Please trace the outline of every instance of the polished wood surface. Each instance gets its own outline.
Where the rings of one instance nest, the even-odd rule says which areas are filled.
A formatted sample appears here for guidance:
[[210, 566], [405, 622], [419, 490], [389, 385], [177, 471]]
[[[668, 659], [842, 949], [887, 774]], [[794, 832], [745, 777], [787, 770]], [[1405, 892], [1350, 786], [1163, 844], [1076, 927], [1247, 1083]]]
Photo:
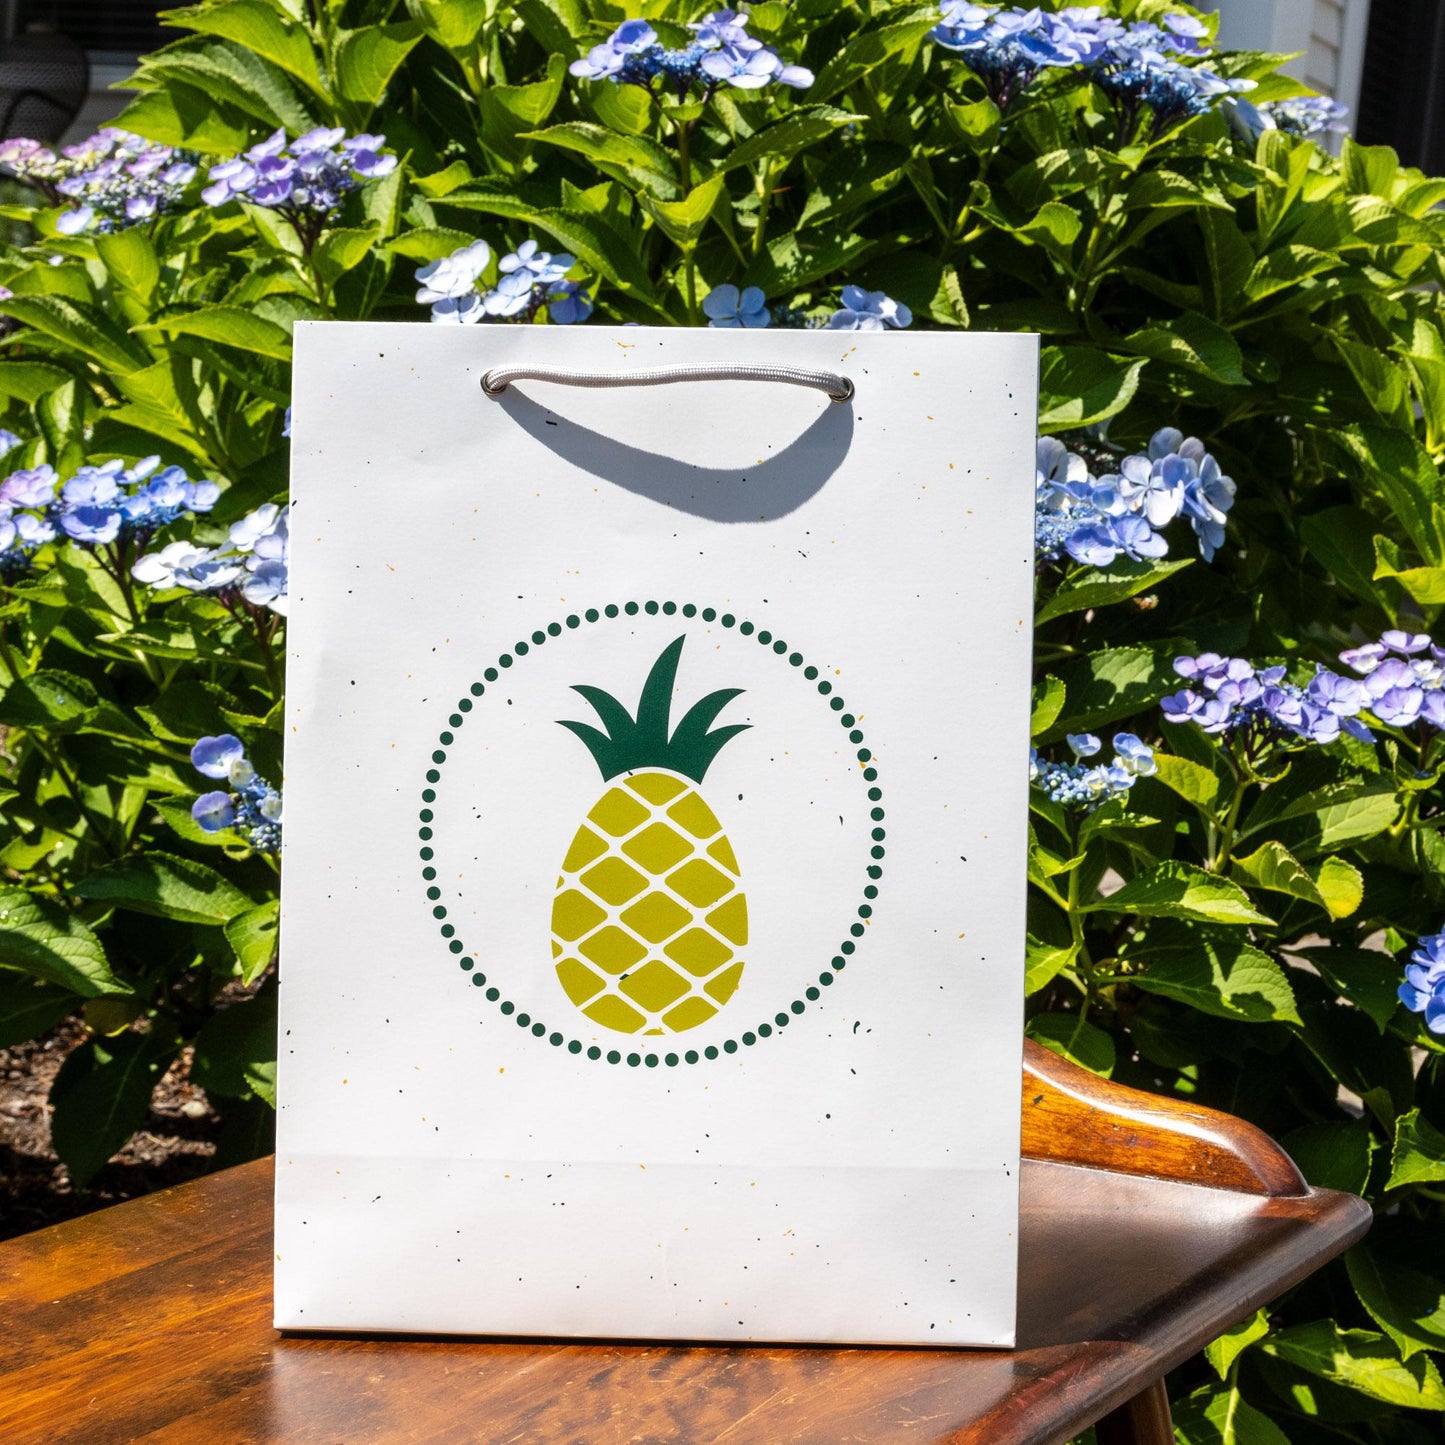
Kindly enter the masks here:
[[1070, 1063], [1029, 1039], [1025, 1044], [1022, 1095], [1022, 1152], [1025, 1157], [1110, 1170], [1117, 1173], [1198, 1183], [1257, 1194], [1298, 1197], [1307, 1193], [1307, 1184], [1288, 1155], [1262, 1131], [1236, 1117], [1180, 1100], [1152, 1095], [1111, 1082]]
[[271, 1162], [260, 1161], [0, 1244], [0, 1440], [6, 1445], [183, 1445], [354, 1445], [399, 1441], [494, 1445], [637, 1445], [641, 1442], [747, 1445], [1056, 1445], [1128, 1401], [1227, 1327], [1296, 1282], [1366, 1231], [1369, 1208], [1351, 1196], [1324, 1191], [1273, 1197], [1041, 1161], [1022, 1168], [1020, 1344], [1016, 1351], [702, 1346], [281, 1336], [270, 1327]]

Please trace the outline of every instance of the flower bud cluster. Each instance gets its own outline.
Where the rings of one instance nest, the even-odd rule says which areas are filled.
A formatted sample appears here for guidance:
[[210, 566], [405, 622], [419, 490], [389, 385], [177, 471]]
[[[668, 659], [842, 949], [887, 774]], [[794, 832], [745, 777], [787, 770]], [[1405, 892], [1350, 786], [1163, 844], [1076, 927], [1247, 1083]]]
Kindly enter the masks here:
[[1165, 557], [1170, 546], [1160, 529], [1182, 516], [1194, 530], [1201, 555], [1211, 561], [1225, 539], [1226, 515], [1235, 500], [1236, 486], [1197, 438], [1186, 438], [1174, 427], [1155, 432], [1145, 452], [1111, 460], [1118, 469], [1096, 477], [1085, 459], [1050, 436], [1038, 439], [1036, 459], [1036, 555], [1040, 561], [1056, 560], [1065, 554], [1084, 565], [1108, 568], [1121, 553], [1136, 561]]
[[1133, 733], [1121, 732], [1113, 737], [1114, 760], [1110, 764], [1085, 762], [1101, 753], [1103, 745], [1099, 737], [1089, 734], [1068, 734], [1066, 741], [1075, 758], [1070, 762], [1047, 761], [1033, 748], [1030, 753], [1030, 781], [1056, 803], [1089, 811], [1113, 799], [1125, 799], [1139, 777], [1153, 776], [1158, 770], [1153, 750]]
[[177, 207], [198, 170], [191, 155], [172, 147], [158, 144], [120, 129], [105, 127], [84, 141], [54, 151], [34, 140], [17, 137], [0, 143], [0, 162], [20, 180], [38, 187], [53, 204], [73, 202], [56, 220], [56, 229], [67, 236], [88, 231], [109, 232], [149, 221]]
[[227, 781], [230, 790], [210, 791], [199, 796], [192, 805], [191, 816], [198, 826], [210, 834], [234, 828], [256, 851], [275, 853], [280, 849], [283, 804], [280, 791], [270, 785], [246, 758], [244, 746], [234, 734], [201, 737], [191, 749], [191, 761], [198, 771], [208, 778]]
[[572, 324], [586, 320], [594, 309], [591, 297], [583, 283], [565, 278], [576, 262], [571, 254], [542, 252], [537, 241], [530, 238], [498, 261], [496, 285], [483, 289], [481, 279], [490, 266], [492, 250], [482, 239], [416, 269], [415, 276], [420, 285], [415, 297], [419, 304], [430, 304], [433, 323], [470, 324], [486, 320], [532, 321], [544, 305], [553, 324]]
[[230, 526], [227, 542], [219, 547], [203, 547], [190, 540], [178, 541], [138, 559], [131, 571], [136, 580], [157, 589], [180, 588], [189, 592], [217, 595], [228, 601], [238, 597], [253, 608], [265, 608], [284, 617], [288, 606], [289, 506], [267, 503]]

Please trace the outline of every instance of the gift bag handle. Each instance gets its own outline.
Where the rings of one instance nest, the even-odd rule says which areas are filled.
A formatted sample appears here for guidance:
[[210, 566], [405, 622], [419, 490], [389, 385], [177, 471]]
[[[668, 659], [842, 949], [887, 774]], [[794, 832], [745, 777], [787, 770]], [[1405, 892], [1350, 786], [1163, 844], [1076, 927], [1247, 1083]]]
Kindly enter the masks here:
[[499, 397], [514, 381], [539, 380], [564, 385], [591, 388], [627, 387], [709, 381], [739, 380], [781, 383], [822, 391], [835, 403], [845, 403], [855, 394], [852, 379], [837, 373], [771, 365], [725, 365], [688, 364], [674, 366], [608, 371], [596, 371], [547, 367], [511, 366], [493, 368], [482, 374], [481, 387], [488, 397]]

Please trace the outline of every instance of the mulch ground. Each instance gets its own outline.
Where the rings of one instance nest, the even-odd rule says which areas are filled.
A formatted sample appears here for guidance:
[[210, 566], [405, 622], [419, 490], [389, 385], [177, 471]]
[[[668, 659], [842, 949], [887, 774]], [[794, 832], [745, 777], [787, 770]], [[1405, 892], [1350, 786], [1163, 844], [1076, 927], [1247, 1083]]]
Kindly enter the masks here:
[[146, 1123], [84, 1189], [77, 1188], [50, 1146], [48, 1092], [66, 1054], [86, 1037], [83, 1023], [75, 1016], [36, 1040], [0, 1051], [0, 1239], [11, 1237], [200, 1176], [213, 1168], [222, 1120], [202, 1090], [189, 1082], [190, 1049], [186, 1050], [157, 1086]]

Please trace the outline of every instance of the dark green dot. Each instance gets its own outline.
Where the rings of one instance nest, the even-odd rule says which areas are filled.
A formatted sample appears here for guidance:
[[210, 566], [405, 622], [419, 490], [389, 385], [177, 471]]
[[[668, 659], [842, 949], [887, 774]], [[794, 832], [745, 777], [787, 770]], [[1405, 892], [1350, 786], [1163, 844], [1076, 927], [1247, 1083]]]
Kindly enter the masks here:
[[570, 1040], [567, 1046], [569, 1054], [577, 1055], [581, 1053], [583, 1047], [580, 1041], [576, 1040]]
[[426, 895], [429, 899], [434, 901], [440, 898], [441, 894], [439, 889], [433, 886], [426, 889]]
[[880, 878], [882, 872], [881, 868], [874, 865], [870, 865], [867, 870], [868, 876], [874, 879]]
[[610, 1064], [618, 1064], [621, 1060], [621, 1053], [615, 1050], [609, 1050], [606, 1056], [607, 1060]]
[[492, 1002], [496, 1002], [500, 998], [499, 991], [494, 987], [487, 989], [486, 994], [487, 999]]
[[669, 1067], [676, 1067], [680, 1061], [679, 1056], [675, 1053], [668, 1053], [664, 1058], [663, 1062]]
[[650, 1054], [644, 1057], [644, 1063], [646, 1067], [651, 1068], [657, 1067], [660, 1061], [658, 1056]]
[[864, 897], [870, 899], [876, 899], [879, 890], [874, 885], [870, 884], [864, 888]]
[[564, 1041], [563, 1035], [555, 1031], [549, 1036], [548, 1041], [551, 1046], [557, 1047], [562, 1045]]
[[427, 781], [431, 783], [435, 783], [439, 782], [440, 774], [438, 770], [434, 769], [428, 769], [425, 775]]
[[701, 614], [703, 620], [709, 623], [717, 619], [717, 615], [716, 610], [710, 607], [705, 607]]
[[433, 917], [440, 920], [447, 918], [447, 910], [445, 906], [439, 904], [432, 909]]
[[526, 1012], [522, 1012], [517, 1015], [516, 1021], [518, 1025], [525, 1028], [530, 1025], [531, 1021], [530, 1017]]
[[[485, 976], [478, 974], [473, 974], [471, 981], [474, 986], [483, 986], [485, 983]], [[463, 965], [465, 968], [466, 964]]]
[[601, 1058], [602, 1051], [596, 1045], [587, 1047], [587, 1057], [594, 1061]]
[[864, 769], [863, 776], [865, 780], [871, 782], [876, 781], [878, 775], [876, 769], [868, 767]]
[[629, 1053], [625, 1062], [631, 1067], [637, 1067], [641, 1062], [641, 1056], [636, 1053]]
[[787, 652], [787, 643], [779, 639], [773, 643], [773, 650], [775, 654], [781, 656]]
[[879, 807], [875, 807], [869, 811], [871, 819], [875, 821], [882, 821], [885, 816], [885, 812], [883, 808]]
[[880, 845], [876, 845], [870, 849], [870, 856], [876, 859], [880, 859], [885, 856], [886, 850]]
[[425, 789], [422, 794], [422, 800], [427, 803], [431, 803], [435, 801], [435, 795], [434, 791], [430, 789]]
[[719, 1052], [717, 1046], [710, 1045], [704, 1049], [704, 1057], [710, 1060], [717, 1059]]
[[529, 653], [529, 648], [526, 642], [519, 640], [513, 647], [514, 654], [519, 658], [525, 657]]
[[789, 1018], [787, 1014], [783, 1013], [779, 1013], [775, 1017], [774, 1023], [779, 1027], [785, 1027], [789, 1022]]
[[[473, 697], [479, 697], [483, 695], [486, 690], [482, 682], [474, 682], [469, 689]], [[485, 675], [489, 680], [494, 680], [495, 674], [490, 668]]]
[[756, 1035], [750, 1031], [744, 1033], [741, 1038], [741, 1041], [744, 1046], [750, 1047], [756, 1043]]
[[866, 749], [860, 749], [857, 754], [857, 758], [860, 763], [866, 764], [870, 762], [872, 757], [871, 752]]
[[699, 1054], [694, 1050], [687, 1050], [683, 1058], [688, 1065], [693, 1065], [699, 1062]]
[[764, 629], [757, 632], [757, 640], [760, 645], [768, 645], [772, 640], [772, 635], [768, 630]]
[[[458, 728], [463, 724], [464, 718], [458, 713], [453, 713], [448, 720], [450, 728]], [[442, 740], [449, 744], [453, 739], [451, 734], [442, 735]]]
[[[423, 827], [417, 831], [420, 838], [424, 840], [430, 840], [433, 836], [433, 830], [429, 827]], [[425, 816], [430, 816], [430, 813]]]
[[455, 934], [455, 927], [449, 924], [446, 924], [441, 927], [440, 932], [443, 937], [448, 938], [452, 938]]
[[[840, 952], [846, 956], [850, 956], [856, 949], [856, 944], [849, 940], [845, 940], [840, 945]], [[854, 925], [855, 928], [860, 925]]]
[[508, 1000], [503, 1000], [500, 1006], [501, 1012], [505, 1015], [510, 1015], [515, 1012], [515, 1004]]
[[724, 613], [719, 620], [725, 628], [731, 628], [736, 624], [736, 619], [734, 615], [729, 613]]
[[600, 616], [598, 610], [594, 608], [586, 609], [585, 615], [586, 621], [590, 623], [594, 623], [598, 621]]
[[459, 712], [465, 714], [470, 712], [474, 705], [470, 697], [465, 697], [460, 699], [457, 705]]
[[864, 734], [859, 730], [855, 729], [849, 733], [849, 740], [855, 744], [861, 743], [864, 738]]
[[[478, 986], [486, 984], [486, 974], [478, 972], [473, 980]], [[490, 991], [487, 996], [495, 1002], [495, 991]]]
[[545, 1035], [546, 1031], [545, 1025], [540, 1022], [537, 1022], [532, 1025], [531, 1031], [535, 1037], [541, 1038]]
[[513, 659], [511, 655], [507, 654], [503, 654], [498, 660], [500, 667], [504, 669], [510, 668], [513, 664]]
[[845, 702], [841, 697], [835, 696], [830, 700], [830, 708], [835, 711], [841, 712], [845, 706]]
[[856, 923], [850, 926], [850, 932], [855, 938], [859, 938], [864, 935], [866, 926], [862, 923]]
[[432, 759], [435, 764], [443, 764], [446, 760], [447, 755], [444, 749], [435, 749], [432, 754]]
[[881, 800], [882, 794], [881, 788], [873, 787], [869, 787], [867, 796], [870, 800], [875, 802]]
[[604, 609], [604, 614], [609, 618], [616, 618], [619, 614], [620, 610], [616, 604], [607, 604]]
[[449, 951], [455, 955], [463, 952], [464, 948], [464, 944], [458, 939], [453, 938], [448, 945]]
[[571, 614], [565, 620], [565, 625], [570, 629], [575, 629], [580, 626], [581, 620], [576, 614]]
[[841, 972], [846, 968], [847, 960], [841, 957], [833, 959], [833, 968], [836, 973]]
[[624, 605], [624, 612], [629, 616], [636, 616], [639, 610], [639, 605], [634, 601], [630, 601]]
[[[459, 959], [461, 969], [465, 971], [469, 972], [475, 967], [475, 960], [469, 957]], [[454, 940], [449, 946], [454, 954], [460, 952], [463, 946], [459, 940]]]
[[677, 604], [672, 601], [667, 601], [662, 604], [662, 611], [664, 615], [670, 616], [676, 613], [677, 609]]
[[560, 635], [563, 629], [560, 624], [554, 622], [548, 624], [546, 631], [550, 636], [555, 637]]
[[750, 621], [744, 620], [739, 626], [739, 632], [743, 635], [751, 635], [754, 630], [754, 625]]
[[434, 816], [432, 810], [428, 808], [425, 808], [420, 811], [419, 816], [420, 821], [424, 823], [429, 823], [433, 821]]
[[845, 713], [839, 720], [841, 725], [847, 728], [853, 728], [856, 723], [856, 718], [851, 714]]
[[429, 881], [435, 879], [436, 875], [435, 867], [427, 866], [422, 871], [423, 878]]
[[544, 644], [546, 640], [546, 631], [538, 630], [531, 635], [532, 644], [539, 646]]
[[795, 1015], [800, 1015], [804, 1012], [805, 1006], [803, 1002], [799, 1001], [794, 1001], [790, 1006], [791, 1012]]
[[[484, 679], [488, 682], [496, 682], [498, 675], [497, 669], [489, 667], [483, 672]], [[480, 689], [477, 694], [480, 695]]]
[[825, 987], [831, 986], [833, 979], [833, 975], [825, 971], [819, 975], [819, 983]]
[[809, 986], [805, 991], [805, 997], [811, 1001], [816, 1001], [820, 996], [818, 988], [814, 986]]
[[698, 610], [695, 604], [689, 603], [683, 605], [681, 610], [683, 616], [690, 619], [697, 615]]
[[439, 736], [438, 741], [445, 747], [450, 746], [454, 741], [454, 735], [449, 731], [443, 731]]
[[800, 666], [803, 662], [803, 657], [801, 653], [795, 652], [790, 654], [788, 660], [790, 664], [795, 667]]
[[654, 600], [649, 600], [644, 607], [645, 612], [649, 615], [657, 615], [659, 608], [659, 604]]
[[761, 1023], [757, 1029], [757, 1033], [760, 1038], [766, 1038], [770, 1037], [773, 1031], [772, 1026], [767, 1023]]
[[881, 827], [876, 827], [871, 830], [871, 836], [875, 842], [882, 842], [886, 837], [886, 830]]
[[724, 1051], [729, 1054], [733, 1054], [737, 1051], [738, 1045], [735, 1040], [726, 1040], [723, 1046]]

